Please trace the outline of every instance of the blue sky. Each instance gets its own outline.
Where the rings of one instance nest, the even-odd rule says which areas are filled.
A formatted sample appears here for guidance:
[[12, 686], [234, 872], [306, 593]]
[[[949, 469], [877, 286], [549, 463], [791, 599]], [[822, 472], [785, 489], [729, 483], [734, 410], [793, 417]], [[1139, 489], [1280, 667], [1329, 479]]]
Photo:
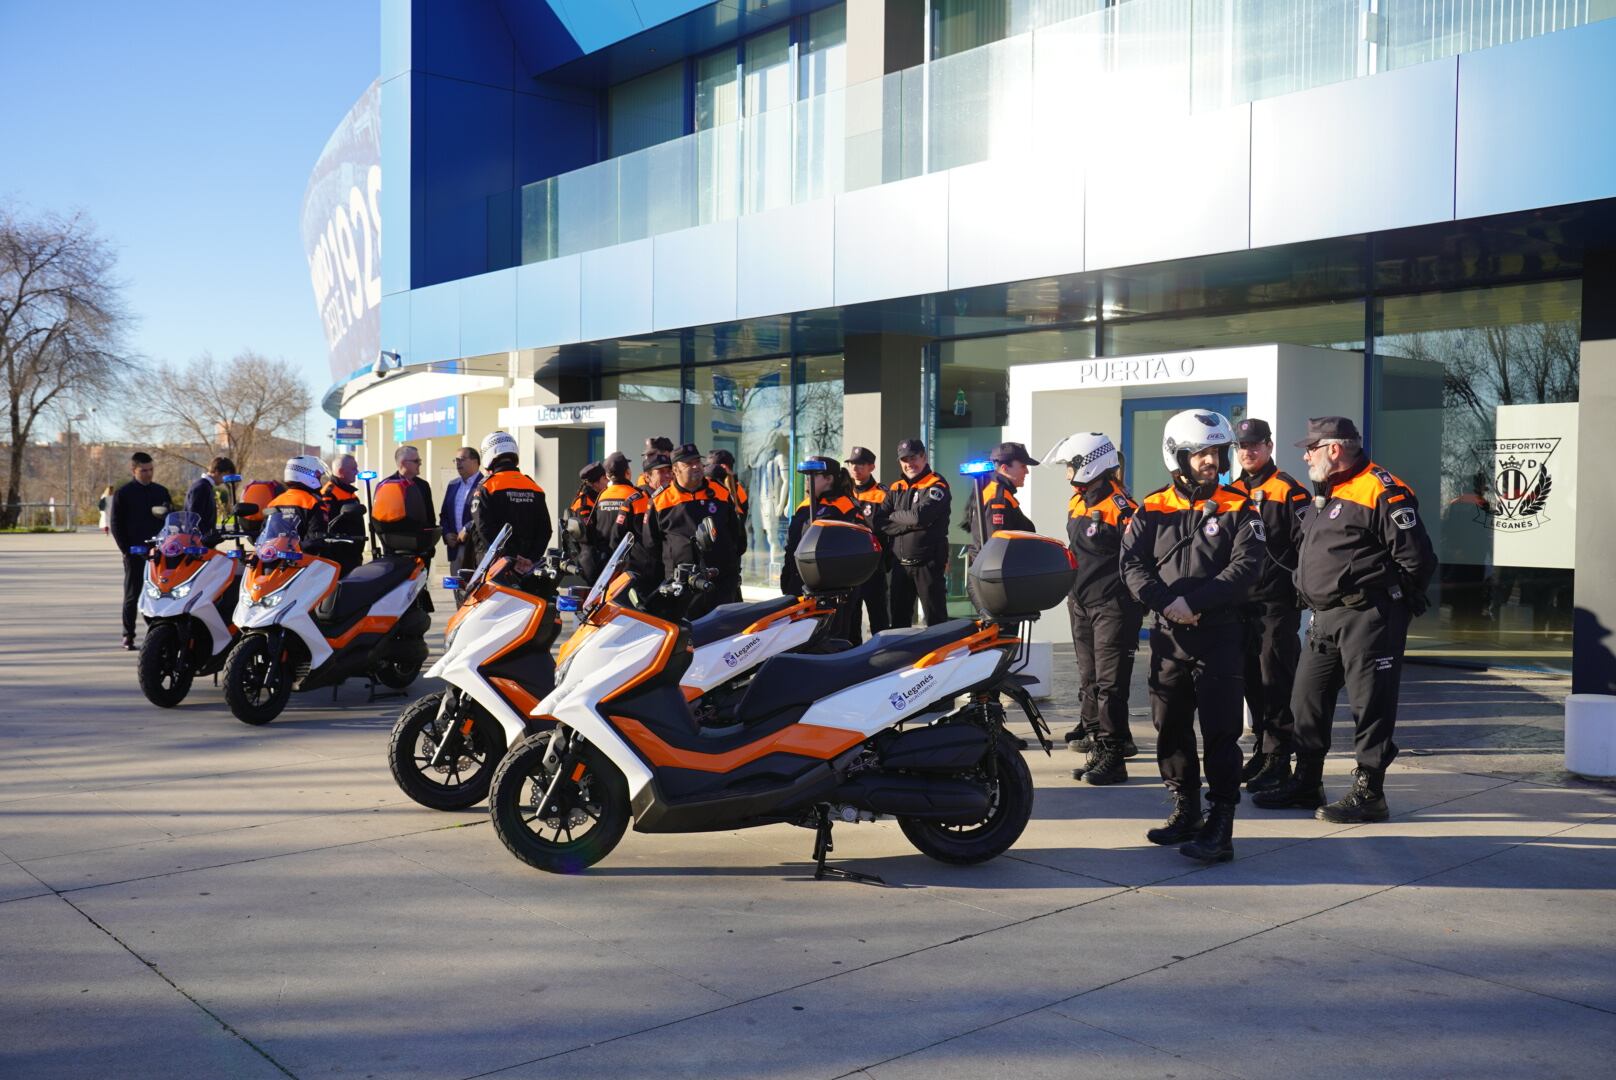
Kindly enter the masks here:
[[[310, 172], [333, 129], [378, 73], [379, 0], [276, 0], [272, 3], [78, 0], [0, 0], [0, 41], [5, 43], [0, 87], [0, 200], [39, 211], [86, 211], [118, 252], [129, 305], [138, 319], [130, 345], [150, 359], [180, 362], [206, 350], [225, 358], [247, 347], [297, 362], [317, 403], [331, 380], [299, 231], [299, 207]], [[330, 420], [316, 408], [308, 420], [308, 441], [326, 442]]]

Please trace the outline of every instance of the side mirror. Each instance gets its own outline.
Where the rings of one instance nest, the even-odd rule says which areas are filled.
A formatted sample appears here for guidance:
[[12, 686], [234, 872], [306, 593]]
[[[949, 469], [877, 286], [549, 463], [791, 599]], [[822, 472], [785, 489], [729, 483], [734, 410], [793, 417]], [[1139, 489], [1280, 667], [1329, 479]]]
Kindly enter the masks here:
[[338, 510], [337, 517], [341, 518], [359, 516], [364, 513], [364, 509], [357, 500], [351, 500], [341, 504]]
[[240, 502], [235, 505], [234, 510], [234, 514], [239, 518], [251, 517], [257, 515], [260, 510], [259, 504], [244, 502]]
[[[456, 571], [456, 575], [459, 585], [468, 585], [474, 577], [476, 572], [475, 568], [461, 568]], [[446, 581], [451, 580], [446, 577]]]

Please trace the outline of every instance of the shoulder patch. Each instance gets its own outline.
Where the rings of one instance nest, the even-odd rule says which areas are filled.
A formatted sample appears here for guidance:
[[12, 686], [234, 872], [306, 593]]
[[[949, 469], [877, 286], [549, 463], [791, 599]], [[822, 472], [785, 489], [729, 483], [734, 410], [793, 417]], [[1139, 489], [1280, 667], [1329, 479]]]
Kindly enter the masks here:
[[1112, 496], [1114, 505], [1121, 511], [1128, 511], [1131, 507], [1127, 497], [1119, 493]]
[[947, 496], [947, 488], [941, 485], [929, 485], [928, 494], [928, 498], [932, 500], [941, 500]]
[[1382, 467], [1376, 466], [1371, 469], [1372, 474], [1384, 485], [1388, 487], [1393, 487], [1400, 486], [1395, 477]]
[[1266, 541], [1266, 535], [1260, 517], [1253, 516], [1251, 523], [1251, 530], [1256, 536], [1260, 540]]
[[1401, 530], [1411, 530], [1417, 525], [1417, 515], [1415, 510], [1409, 506], [1392, 510], [1391, 518], [1395, 526]]

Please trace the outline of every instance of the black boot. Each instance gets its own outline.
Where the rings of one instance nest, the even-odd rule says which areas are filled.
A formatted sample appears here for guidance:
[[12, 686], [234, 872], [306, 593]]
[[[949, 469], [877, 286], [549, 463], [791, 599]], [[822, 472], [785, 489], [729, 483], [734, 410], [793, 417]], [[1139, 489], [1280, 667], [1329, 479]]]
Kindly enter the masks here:
[[1248, 779], [1246, 786], [1247, 791], [1254, 794], [1275, 789], [1288, 782], [1292, 777], [1291, 755], [1287, 753], [1266, 754], [1261, 770]]
[[1130, 739], [1125, 739], [1121, 745], [1121, 753], [1123, 758], [1132, 758], [1138, 755], [1138, 749], [1135, 743]]
[[1127, 782], [1128, 776], [1121, 747], [1106, 740], [1096, 743], [1097, 757], [1087, 768], [1082, 778], [1088, 784], [1098, 786], [1117, 784]]
[[1266, 764], [1269, 756], [1261, 751], [1259, 742], [1259, 747], [1244, 764], [1241, 775], [1241, 782], [1249, 782], [1262, 771]]
[[1318, 820], [1339, 824], [1357, 824], [1383, 822], [1389, 819], [1389, 811], [1383, 793], [1384, 770], [1376, 770], [1360, 767], [1355, 772], [1355, 780], [1352, 789], [1340, 800], [1319, 808], [1314, 815]]
[[[1069, 749], [1075, 752], [1087, 754], [1093, 747], [1093, 738], [1083, 725], [1079, 724], [1068, 732], [1065, 737], [1065, 741]], [[1081, 774], [1074, 770], [1074, 778]]]
[[1324, 762], [1322, 756], [1311, 760], [1298, 755], [1294, 773], [1289, 780], [1274, 788], [1253, 795], [1252, 801], [1258, 807], [1264, 809], [1315, 809], [1323, 805], [1325, 800], [1322, 778]]
[[1072, 776], [1075, 781], [1083, 778], [1089, 770], [1099, 764], [1103, 756], [1101, 746], [1098, 741], [1093, 741], [1089, 747], [1084, 763], [1072, 770]]
[[1232, 828], [1236, 808], [1234, 803], [1213, 802], [1203, 824], [1192, 840], [1180, 846], [1179, 851], [1184, 856], [1208, 863], [1226, 862], [1233, 859]]
[[1164, 846], [1180, 844], [1193, 838], [1202, 824], [1201, 792], [1198, 786], [1194, 790], [1174, 792], [1174, 807], [1166, 821], [1158, 828], [1147, 831], [1146, 838], [1151, 843]]

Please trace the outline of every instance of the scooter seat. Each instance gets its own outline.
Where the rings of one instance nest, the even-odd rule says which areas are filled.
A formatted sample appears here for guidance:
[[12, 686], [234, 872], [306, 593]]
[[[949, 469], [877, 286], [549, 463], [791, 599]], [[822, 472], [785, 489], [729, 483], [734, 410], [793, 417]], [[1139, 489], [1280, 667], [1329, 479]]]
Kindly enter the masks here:
[[882, 631], [857, 648], [827, 655], [787, 653], [772, 657], [762, 664], [735, 710], [736, 721], [749, 724], [789, 708], [804, 706], [875, 677], [911, 666], [929, 653], [970, 636], [976, 628], [972, 620], [956, 619], [932, 627]]
[[388, 593], [411, 577], [417, 565], [415, 557], [384, 555], [353, 570], [339, 581], [335, 591], [316, 610], [315, 617], [322, 622], [341, 624], [348, 622], [356, 615], [368, 609]]
[[721, 605], [691, 623], [690, 639], [693, 645], [698, 648], [740, 634], [746, 627], [759, 620], [796, 604], [799, 599], [794, 596], [787, 595], [759, 602], [744, 602]]

